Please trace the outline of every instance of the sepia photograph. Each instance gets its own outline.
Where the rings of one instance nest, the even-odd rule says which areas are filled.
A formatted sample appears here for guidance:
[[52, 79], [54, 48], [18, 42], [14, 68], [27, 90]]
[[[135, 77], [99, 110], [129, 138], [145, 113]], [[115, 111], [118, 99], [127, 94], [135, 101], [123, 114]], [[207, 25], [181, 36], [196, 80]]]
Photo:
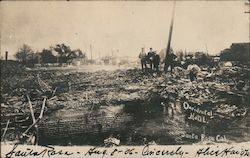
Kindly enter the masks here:
[[2, 0], [0, 4], [0, 21], [1, 81], [1, 157], [5, 158], [28, 157], [103, 157], [180, 157], [184, 158], [195, 157], [250, 157], [250, 105], [249, 101], [250, 47], [250, 4], [248, 0], [226, 1], [172, 0], [166, 1], [18, 1], [8, 1]]

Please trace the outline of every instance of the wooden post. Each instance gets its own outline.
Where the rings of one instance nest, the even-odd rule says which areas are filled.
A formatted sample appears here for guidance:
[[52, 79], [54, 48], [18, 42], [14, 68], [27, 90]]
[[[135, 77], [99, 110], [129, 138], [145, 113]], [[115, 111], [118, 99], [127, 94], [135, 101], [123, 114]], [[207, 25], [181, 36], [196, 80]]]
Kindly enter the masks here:
[[34, 126], [37, 126], [37, 124], [41, 119], [43, 115], [44, 110], [47, 97], [46, 99], [45, 97], [43, 103], [42, 108], [40, 114], [40, 115], [37, 120], [34, 120], [36, 121], [32, 123], [25, 131], [25, 133], [24, 131], [22, 135], [25, 136], [28, 131]]
[[165, 58], [164, 70], [166, 73], [168, 68], [167, 65], [168, 65], [167, 60], [166, 60], [170, 52], [171, 44], [172, 34], [174, 21], [175, 7], [176, 1], [174, 1], [173, 11], [172, 16], [170, 27], [169, 33], [168, 44], [167, 46]]
[[36, 120], [34, 114], [33, 108], [28, 94], [27, 93], [27, 97], [28, 101], [31, 114], [33, 122], [33, 124]]
[[45, 97], [43, 101], [42, 107], [39, 117], [41, 119], [43, 115], [45, 107], [46, 101], [47, 98]]
[[90, 45], [90, 49], [91, 57], [91, 64], [92, 62], [92, 45]]
[[7, 62], [8, 58], [8, 51], [6, 51], [5, 55], [5, 59]]
[[2, 136], [2, 140], [0, 141], [4, 141], [4, 138], [7, 131], [10, 120], [8, 120], [6, 126], [4, 130], [4, 132]]
[[34, 126], [36, 131], [36, 137], [35, 142], [36, 146], [38, 143], [37, 139], [38, 141], [38, 127], [36, 123], [36, 120], [34, 114], [33, 108], [28, 94], [27, 93], [27, 97], [29, 105], [32, 118]]

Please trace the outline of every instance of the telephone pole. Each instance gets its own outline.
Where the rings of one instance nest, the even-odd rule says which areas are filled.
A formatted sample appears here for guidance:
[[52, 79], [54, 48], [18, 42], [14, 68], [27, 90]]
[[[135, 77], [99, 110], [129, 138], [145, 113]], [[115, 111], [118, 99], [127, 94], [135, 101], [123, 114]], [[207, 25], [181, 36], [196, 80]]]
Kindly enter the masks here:
[[176, 1], [174, 1], [173, 9], [171, 22], [170, 27], [168, 41], [166, 52], [165, 59], [164, 70], [166, 73], [168, 68], [167, 67], [167, 58], [170, 52], [171, 46], [172, 33], [173, 29], [174, 19], [175, 11], [175, 7]]
[[245, 13], [250, 13], [250, 1], [248, 0], [249, 1], [245, 2], [245, 5], [248, 5], [249, 10], [244, 12]]
[[5, 59], [7, 62], [8, 58], [8, 51], [6, 51], [5, 54]]
[[90, 47], [91, 59], [91, 63], [92, 61], [92, 45], [90, 43]]

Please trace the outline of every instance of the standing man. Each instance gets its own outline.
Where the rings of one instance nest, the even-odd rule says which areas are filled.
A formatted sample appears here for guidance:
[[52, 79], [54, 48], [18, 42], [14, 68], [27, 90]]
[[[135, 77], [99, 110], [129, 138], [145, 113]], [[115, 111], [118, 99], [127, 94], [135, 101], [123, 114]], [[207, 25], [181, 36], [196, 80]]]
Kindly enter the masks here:
[[172, 73], [172, 72], [174, 65], [175, 60], [177, 56], [175, 54], [174, 55], [172, 51], [168, 56], [167, 54], [166, 60], [165, 58], [166, 62], [167, 66], [166, 64], [166, 69], [167, 71], [170, 66], [171, 75]]
[[146, 52], [145, 54], [144, 49], [143, 47], [139, 55], [139, 56], [141, 63], [142, 71], [144, 68], [147, 69], [146, 60]]
[[149, 64], [150, 64], [150, 69], [153, 70], [153, 63], [154, 53], [152, 48], [150, 48], [150, 51], [149, 51], [147, 56]]
[[155, 53], [154, 55], [153, 62], [154, 66], [154, 70], [159, 74], [159, 70], [160, 58], [159, 54]]

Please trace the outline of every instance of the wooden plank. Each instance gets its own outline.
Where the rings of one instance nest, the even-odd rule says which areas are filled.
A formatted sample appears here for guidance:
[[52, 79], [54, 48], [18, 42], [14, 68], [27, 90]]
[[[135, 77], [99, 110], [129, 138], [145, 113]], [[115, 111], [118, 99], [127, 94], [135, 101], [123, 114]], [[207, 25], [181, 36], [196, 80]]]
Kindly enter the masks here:
[[10, 121], [8, 120], [5, 128], [4, 131], [2, 138], [1, 142], [2, 141], [4, 141], [4, 138], [7, 131], [8, 127]]

